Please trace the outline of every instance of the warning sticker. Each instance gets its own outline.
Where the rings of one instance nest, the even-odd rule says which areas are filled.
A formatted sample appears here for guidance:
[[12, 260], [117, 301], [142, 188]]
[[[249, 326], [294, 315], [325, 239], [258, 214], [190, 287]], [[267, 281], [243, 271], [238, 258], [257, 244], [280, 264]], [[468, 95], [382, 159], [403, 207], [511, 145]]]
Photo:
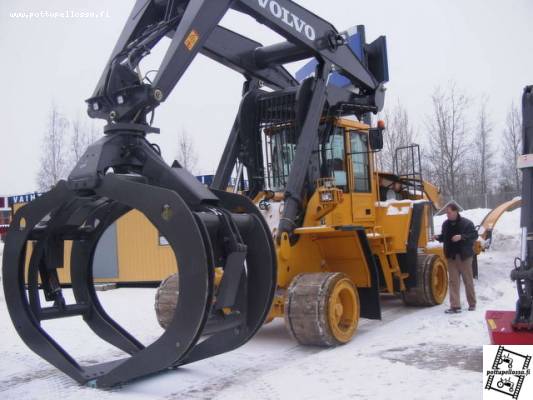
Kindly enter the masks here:
[[194, 47], [199, 39], [199, 35], [198, 32], [193, 29], [188, 35], [185, 40], [184, 43], [188, 50], [191, 51]]

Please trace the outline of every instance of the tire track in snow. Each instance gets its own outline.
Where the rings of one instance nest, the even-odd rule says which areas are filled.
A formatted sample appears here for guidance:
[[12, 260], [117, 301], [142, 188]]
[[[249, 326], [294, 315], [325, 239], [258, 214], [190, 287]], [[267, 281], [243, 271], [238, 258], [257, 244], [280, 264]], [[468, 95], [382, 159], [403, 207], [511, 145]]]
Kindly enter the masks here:
[[[231, 370], [228, 375], [220, 377], [215, 381], [197, 384], [189, 388], [169, 394], [165, 399], [174, 400], [185, 398], [196, 399], [215, 398], [218, 393], [233, 386], [243, 385], [244, 382], [252, 385], [251, 398], [259, 398], [267, 400], [279, 399], [280, 395], [271, 384], [261, 377], [273, 371], [276, 365], [285, 365], [292, 362], [300, 361], [317, 353], [332, 350], [325, 348], [302, 346], [297, 344], [289, 349], [254, 358], [254, 367], [244, 367]], [[402, 300], [392, 296], [383, 297], [382, 320], [361, 320], [357, 333], [351, 343], [357, 343], [357, 337], [363, 336], [378, 328], [386, 325], [411, 314], [424, 309], [424, 308], [403, 306]], [[261, 330], [257, 336], [261, 336]]]

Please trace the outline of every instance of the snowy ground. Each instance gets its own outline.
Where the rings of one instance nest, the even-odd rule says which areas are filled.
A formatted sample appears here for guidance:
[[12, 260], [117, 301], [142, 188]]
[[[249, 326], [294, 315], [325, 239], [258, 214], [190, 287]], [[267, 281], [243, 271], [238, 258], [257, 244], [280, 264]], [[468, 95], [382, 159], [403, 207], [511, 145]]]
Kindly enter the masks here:
[[[450, 316], [443, 313], [448, 304], [430, 308], [407, 308], [395, 297], [383, 297], [383, 321], [362, 320], [356, 336], [350, 344], [334, 349], [322, 349], [302, 347], [293, 342], [285, 331], [282, 321], [276, 321], [262, 328], [253, 340], [238, 350], [119, 388], [107, 391], [80, 386], [33, 354], [18, 337], [9, 319], [2, 293], [0, 297], [0, 398], [5, 399], [213, 399], [377, 399], [398, 398], [421, 399], [482, 399], [482, 345], [489, 342], [484, 320], [485, 309], [513, 309], [515, 300], [514, 286], [508, 278], [514, 257], [518, 255], [519, 209], [503, 215], [496, 227], [492, 249], [479, 257], [480, 280], [476, 283], [478, 310]], [[154, 319], [152, 289], [119, 289], [101, 293], [101, 300], [113, 316], [146, 344], [162, 333]], [[87, 364], [122, 356], [120, 352], [95, 338], [87, 330], [78, 317], [66, 320], [45, 322], [45, 326], [75, 357]], [[488, 210], [470, 210], [463, 214], [478, 224]], [[439, 232], [441, 220], [435, 220], [435, 226]]]

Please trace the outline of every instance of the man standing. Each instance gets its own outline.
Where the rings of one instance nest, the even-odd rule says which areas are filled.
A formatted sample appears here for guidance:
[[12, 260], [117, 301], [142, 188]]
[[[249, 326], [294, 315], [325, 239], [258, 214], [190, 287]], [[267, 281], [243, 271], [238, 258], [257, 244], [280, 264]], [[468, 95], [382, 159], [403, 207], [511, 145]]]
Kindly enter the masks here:
[[472, 264], [474, 253], [473, 246], [478, 234], [472, 222], [460, 215], [458, 206], [454, 203], [449, 203], [446, 208], [447, 220], [443, 223], [441, 234], [434, 236], [434, 239], [443, 243], [445, 257], [447, 258], [449, 278], [449, 288], [450, 308], [445, 311], [447, 313], [461, 313], [460, 292], [460, 278], [462, 277], [469, 306], [468, 311], [475, 311], [476, 299], [473, 278]]

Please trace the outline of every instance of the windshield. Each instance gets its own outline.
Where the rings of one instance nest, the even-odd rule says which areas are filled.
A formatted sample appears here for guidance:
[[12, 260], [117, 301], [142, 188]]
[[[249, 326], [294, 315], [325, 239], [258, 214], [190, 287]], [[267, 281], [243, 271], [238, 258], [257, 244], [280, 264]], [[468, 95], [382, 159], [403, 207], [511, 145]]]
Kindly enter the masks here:
[[348, 184], [347, 180], [346, 165], [345, 159], [346, 155], [344, 141], [344, 128], [335, 125], [326, 143], [321, 145], [322, 161], [323, 159], [322, 177], [331, 177], [335, 179], [336, 186], [341, 187], [346, 193]]
[[[266, 176], [266, 186], [269, 190], [278, 191], [284, 191], [286, 186], [291, 167], [296, 151], [296, 132], [292, 125], [282, 127], [277, 127], [269, 132], [265, 132]], [[315, 148], [314, 154], [311, 160], [311, 164], [316, 166], [316, 175], [310, 178], [314, 180], [320, 177], [331, 177], [335, 179], [335, 184], [346, 192], [348, 191], [348, 183], [346, 163], [345, 134], [345, 129], [340, 126], [332, 126], [326, 127], [322, 124], [318, 132], [328, 132], [327, 138]], [[357, 185], [361, 184], [358, 180]], [[315, 167], [310, 167], [311, 170]]]

